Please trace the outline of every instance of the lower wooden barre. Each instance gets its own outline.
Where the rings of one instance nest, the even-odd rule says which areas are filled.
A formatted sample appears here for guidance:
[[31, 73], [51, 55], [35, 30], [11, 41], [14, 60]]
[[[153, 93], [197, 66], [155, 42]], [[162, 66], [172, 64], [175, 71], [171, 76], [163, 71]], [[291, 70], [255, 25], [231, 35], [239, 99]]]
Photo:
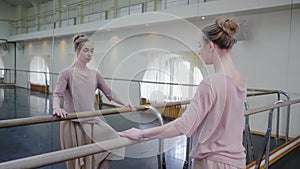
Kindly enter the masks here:
[[81, 146], [52, 152], [33, 156], [25, 158], [9, 161], [0, 163], [0, 168], [3, 169], [9, 169], [32, 168], [36, 168], [46, 166], [53, 164], [70, 160], [85, 156], [103, 152], [123, 147], [131, 145], [138, 143], [138, 141], [131, 140], [127, 138], [123, 137], [115, 139], [109, 140], [108, 140], [101, 142]]

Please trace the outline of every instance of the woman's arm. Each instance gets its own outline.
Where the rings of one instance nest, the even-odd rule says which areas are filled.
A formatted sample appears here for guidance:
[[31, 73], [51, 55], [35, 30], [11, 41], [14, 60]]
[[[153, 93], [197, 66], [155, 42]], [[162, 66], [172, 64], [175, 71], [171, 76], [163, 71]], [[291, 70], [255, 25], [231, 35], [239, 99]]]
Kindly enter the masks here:
[[136, 108], [133, 104], [125, 102], [122, 98], [117, 95], [116, 93], [112, 92], [112, 100], [117, 103], [126, 107], [129, 107], [131, 111], [136, 111]]
[[107, 98], [109, 101], [113, 101], [117, 103], [118, 104], [122, 105], [126, 107], [129, 107], [131, 111], [136, 111], [136, 107], [133, 104], [125, 102], [125, 101], [110, 89], [106, 84], [104, 80], [101, 75], [97, 72], [97, 84], [98, 82], [97, 86], [103, 93]]
[[165, 125], [157, 127], [142, 130], [140, 129], [132, 128], [130, 129], [119, 133], [120, 136], [127, 137], [131, 139], [138, 140], [142, 140], [146, 138], [152, 138], [150, 139], [159, 138], [168, 138], [178, 136], [183, 134], [175, 127], [174, 121], [171, 122]]
[[181, 117], [163, 126], [156, 127], [143, 130], [133, 128], [119, 133], [119, 135], [133, 139], [138, 140], [145, 138], [168, 138], [183, 135], [191, 136], [197, 129], [205, 118], [207, 114], [213, 105], [214, 104], [214, 100], [211, 95], [212, 95], [211, 87], [205, 83], [199, 85], [197, 90], [193, 99]]
[[68, 113], [63, 109], [60, 106], [61, 99], [63, 99], [64, 93], [66, 89], [67, 83], [66, 76], [62, 71], [59, 76], [56, 84], [55, 89], [53, 93], [53, 115], [58, 115], [56, 116], [64, 118], [66, 117]]

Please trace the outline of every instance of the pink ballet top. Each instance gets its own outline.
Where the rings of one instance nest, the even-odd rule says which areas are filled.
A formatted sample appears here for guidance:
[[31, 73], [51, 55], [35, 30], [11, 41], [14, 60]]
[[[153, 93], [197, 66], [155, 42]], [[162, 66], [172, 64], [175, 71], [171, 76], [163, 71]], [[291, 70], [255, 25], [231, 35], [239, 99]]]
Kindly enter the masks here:
[[87, 111], [91, 111], [95, 110], [94, 103], [95, 96], [95, 92], [98, 87], [102, 92], [108, 99], [110, 102], [112, 99], [112, 92], [110, 88], [106, 84], [104, 80], [100, 74], [95, 70], [87, 68], [83, 65], [74, 64], [68, 67], [61, 71], [53, 95], [53, 108], [60, 108], [60, 98], [64, 98], [64, 105], [63, 109], [67, 112], [70, 113]]
[[177, 129], [183, 134], [188, 136], [192, 136], [193, 146], [190, 156], [196, 159], [202, 159], [204, 158], [232, 165], [241, 168], [246, 168], [246, 156], [244, 152], [243, 141], [243, 126], [244, 118], [243, 114], [245, 109], [244, 106], [244, 102], [246, 98], [246, 86], [242, 88], [238, 87], [230, 77], [222, 74], [215, 74], [204, 78], [202, 82], [200, 83], [193, 99], [182, 116], [174, 121]]

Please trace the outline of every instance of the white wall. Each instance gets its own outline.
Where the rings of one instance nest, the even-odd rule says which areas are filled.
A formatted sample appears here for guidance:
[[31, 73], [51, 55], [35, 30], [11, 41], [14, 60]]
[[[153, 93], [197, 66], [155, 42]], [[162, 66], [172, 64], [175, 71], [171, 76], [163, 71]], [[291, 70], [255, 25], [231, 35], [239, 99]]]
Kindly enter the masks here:
[[[300, 80], [296, 75], [300, 70], [298, 63], [300, 63], [299, 52], [299, 47], [296, 45], [300, 39], [299, 34], [300, 9], [294, 9], [292, 17], [290, 10], [268, 13], [244, 16], [248, 21], [248, 26], [250, 37], [245, 41], [240, 42], [233, 50], [233, 56], [237, 65], [245, 76], [248, 83], [248, 88], [275, 89], [283, 90], [290, 94], [291, 98], [294, 99], [299, 98], [300, 94]], [[267, 113], [251, 116], [251, 129], [261, 131], [266, 131], [267, 125]], [[290, 135], [295, 136], [299, 135], [300, 127], [297, 123], [300, 119], [300, 114], [298, 113], [300, 109], [300, 105], [292, 106]], [[248, 99], [251, 108], [258, 107], [264, 105], [272, 104], [277, 98], [276, 94], [272, 96], [262, 96]], [[285, 129], [286, 109], [283, 109], [280, 123], [281, 129], [280, 134], [285, 135]], [[273, 134], [275, 131], [275, 124], [273, 126]], [[283, 95], [281, 99], [286, 99]], [[275, 122], [275, 114], [273, 120]], [[291, 23], [291, 18], [293, 19]]]

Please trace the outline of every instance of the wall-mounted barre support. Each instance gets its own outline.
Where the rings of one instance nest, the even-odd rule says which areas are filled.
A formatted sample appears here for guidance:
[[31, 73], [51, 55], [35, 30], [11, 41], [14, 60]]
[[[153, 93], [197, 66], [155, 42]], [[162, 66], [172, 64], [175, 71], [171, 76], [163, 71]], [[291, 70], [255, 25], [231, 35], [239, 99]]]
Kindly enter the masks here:
[[[276, 90], [258, 89], [249, 88], [248, 87], [247, 92], [248, 90], [247, 97], [260, 96], [264, 95], [277, 94], [277, 101], [281, 100], [281, 97], [279, 96], [284, 95], [286, 97], [287, 101], [289, 101], [291, 100], [288, 94], [285, 92], [281, 90]], [[286, 126], [285, 141], [287, 142], [289, 137], [289, 133], [290, 119], [290, 105], [288, 105], [287, 109]], [[276, 138], [278, 141], [279, 137], [279, 133], [280, 117], [280, 108], [277, 108], [277, 113], [276, 130]], [[255, 93], [250, 93], [253, 92]]]
[[[272, 127], [273, 113], [274, 109], [271, 109], [269, 112], [268, 122], [268, 126], [267, 131], [265, 136], [265, 140], [264, 144], [262, 148], [262, 151], [260, 155], [258, 160], [257, 161], [257, 165], [256, 163], [255, 169], [258, 169], [260, 166], [263, 159], [263, 155], [265, 154], [265, 163], [266, 169], [270, 168], [269, 167], [270, 148], [271, 136]], [[285, 102], [281, 100], [274, 102], [274, 105], [281, 103], [283, 103]]]
[[[243, 146], [244, 144], [247, 160], [248, 161], [253, 161], [254, 159], [254, 149], [252, 141], [250, 128], [249, 119], [249, 115], [245, 115], [245, 127], [244, 131]], [[245, 110], [248, 110], [249, 109], [249, 105], [248, 105], [247, 101], [244, 102], [245, 108]]]

